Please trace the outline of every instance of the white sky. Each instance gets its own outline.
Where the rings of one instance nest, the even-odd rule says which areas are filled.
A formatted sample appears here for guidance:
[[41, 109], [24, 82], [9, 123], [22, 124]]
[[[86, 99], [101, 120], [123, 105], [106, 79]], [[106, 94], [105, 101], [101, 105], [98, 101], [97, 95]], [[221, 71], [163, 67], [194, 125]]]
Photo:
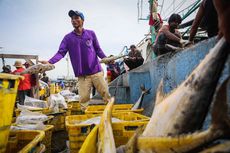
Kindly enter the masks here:
[[[138, 13], [137, 4], [138, 0], [62, 0], [0, 0], [0, 46], [4, 49], [0, 49], [0, 53], [39, 55], [39, 60], [47, 60], [53, 56], [57, 51], [61, 41], [66, 34], [73, 30], [68, 13], [70, 9], [82, 11], [85, 17], [84, 28], [94, 30], [96, 34], [100, 44], [106, 55], [112, 54], [117, 55], [125, 45], [129, 46], [132, 44], [137, 44], [148, 32], [149, 27], [148, 25], [148, 21], [138, 21]], [[66, 60], [63, 59], [55, 65], [56, 69], [46, 73], [51, 77], [54, 78], [68, 74], [67, 73], [67, 67]], [[143, 7], [143, 17], [146, 17], [148, 13], [148, 0], [144, 0]], [[6, 64], [13, 64], [14, 60], [6, 59]], [[171, 3], [171, 0], [165, 0], [165, 7]], [[71, 74], [73, 75], [72, 67], [70, 67]], [[2, 66], [2, 62], [0, 62], [0, 69]], [[163, 2], [159, 0], [160, 5]], [[164, 13], [167, 17], [167, 13], [161, 12]]]

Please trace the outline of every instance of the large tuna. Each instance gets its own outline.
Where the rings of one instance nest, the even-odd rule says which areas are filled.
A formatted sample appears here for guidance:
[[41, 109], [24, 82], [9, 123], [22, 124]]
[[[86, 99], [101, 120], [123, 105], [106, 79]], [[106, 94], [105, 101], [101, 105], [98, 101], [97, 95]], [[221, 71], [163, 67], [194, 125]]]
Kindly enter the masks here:
[[[147, 152], [162, 153], [160, 152], [169, 153], [182, 153], [190, 151], [194, 152], [198, 152], [199, 150], [203, 150], [202, 146], [210, 143], [217, 139], [225, 137], [226, 138], [230, 138], [230, 119], [228, 115], [227, 94], [226, 95], [227, 83], [229, 79], [229, 77], [222, 85], [217, 92], [216, 97], [215, 95], [213, 106], [212, 113], [212, 122], [210, 127], [205, 131], [200, 132], [196, 132], [192, 134], [183, 134], [171, 137], [172, 136], [162, 137], [152, 137], [144, 136], [138, 137], [136, 146], [138, 150], [141, 150], [141, 152]], [[216, 149], [221, 149], [221, 147], [216, 147]]]
[[103, 58], [100, 62], [100, 63], [104, 63], [107, 64], [112, 61], [115, 61], [116, 60], [124, 57], [128, 55], [119, 55], [117, 56], [111, 56]]
[[157, 94], [155, 105], [150, 121], [147, 126], [144, 132], [143, 131], [143, 136], [161, 136], [178, 135], [184, 133], [192, 132], [198, 129], [200, 129], [207, 113], [220, 76], [225, 63], [229, 53], [229, 44], [222, 38], [215, 46], [205, 58], [182, 84], [172, 92], [168, 96], [164, 97], [162, 91], [162, 84]]
[[98, 149], [98, 153], [116, 153], [116, 149], [115, 144], [113, 133], [111, 119], [112, 113], [112, 109], [114, 102], [114, 98], [111, 98], [108, 103], [101, 117], [101, 120], [99, 126], [99, 136]]
[[226, 141], [226, 142], [219, 144], [216, 145], [204, 150], [201, 152], [199, 153], [229, 153], [230, 151], [230, 141]]
[[34, 65], [26, 69], [22, 72], [19, 74], [33, 74], [44, 73], [45, 71], [49, 71], [54, 69], [56, 67], [52, 64], [38, 64]]
[[141, 131], [139, 130], [130, 140], [125, 146], [122, 146], [117, 149], [117, 153], [131, 153], [135, 152], [152, 153], [152, 152], [157, 153], [173, 153], [198, 152], [203, 149], [202, 153], [209, 153], [217, 151], [229, 151], [230, 149], [227, 145], [230, 144], [229, 141], [220, 145], [206, 149], [203, 145], [209, 144], [216, 140], [220, 138], [230, 138], [230, 119], [228, 115], [227, 94], [227, 83], [230, 77], [230, 75], [224, 82], [219, 89], [216, 94], [212, 108], [212, 122], [209, 128], [205, 131], [192, 133], [193, 134], [184, 134], [173, 136], [156, 137], [146, 136], [141, 136]]

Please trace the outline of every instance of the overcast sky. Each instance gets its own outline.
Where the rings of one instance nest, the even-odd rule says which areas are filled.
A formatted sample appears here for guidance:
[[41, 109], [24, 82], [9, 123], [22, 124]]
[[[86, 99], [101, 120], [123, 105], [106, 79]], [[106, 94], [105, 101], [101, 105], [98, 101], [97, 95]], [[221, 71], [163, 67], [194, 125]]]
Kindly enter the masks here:
[[[148, 21], [138, 21], [138, 8], [137, 6], [138, 0], [61, 0], [0, 0], [0, 46], [4, 49], [0, 49], [0, 53], [23, 54], [38, 55], [40, 60], [47, 60], [53, 56], [56, 52], [64, 35], [72, 31], [73, 29], [70, 18], [68, 16], [68, 11], [72, 9], [82, 11], [85, 17], [84, 28], [94, 30], [101, 46], [106, 55], [112, 54], [116, 55], [121, 51], [124, 46], [129, 46], [132, 44], [137, 44], [149, 31]], [[54, 66], [56, 66], [55, 70], [48, 72], [48, 75], [53, 78], [67, 74], [67, 67], [66, 60], [63, 59]], [[144, 0], [142, 8], [142, 17], [146, 18], [148, 11], [148, 1]], [[166, 0], [164, 8], [171, 3], [171, 0]], [[6, 59], [6, 64], [12, 64], [14, 60], [10, 60]], [[163, 16], [167, 16], [167, 12], [162, 12]], [[139, 15], [141, 13], [140, 6], [139, 8]], [[71, 75], [72, 73], [72, 67], [70, 67]], [[2, 62], [0, 62], [0, 66], [2, 67]], [[171, 6], [175, 8], [177, 6]]]

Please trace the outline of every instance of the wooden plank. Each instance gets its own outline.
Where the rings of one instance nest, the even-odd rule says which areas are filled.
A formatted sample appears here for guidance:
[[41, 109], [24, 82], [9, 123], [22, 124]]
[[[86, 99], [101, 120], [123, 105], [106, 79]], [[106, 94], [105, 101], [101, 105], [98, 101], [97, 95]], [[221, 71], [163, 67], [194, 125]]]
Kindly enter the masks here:
[[7, 58], [22, 59], [33, 59], [37, 60], [38, 59], [38, 55], [23, 55], [19, 54], [21, 55], [15, 54], [0, 54], [0, 58]]

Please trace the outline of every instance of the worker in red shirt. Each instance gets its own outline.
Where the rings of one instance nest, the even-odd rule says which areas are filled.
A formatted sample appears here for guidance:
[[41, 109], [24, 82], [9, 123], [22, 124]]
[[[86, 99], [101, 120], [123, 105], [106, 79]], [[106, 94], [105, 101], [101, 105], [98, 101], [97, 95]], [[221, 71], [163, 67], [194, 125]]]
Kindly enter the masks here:
[[[36, 93], [36, 84], [37, 86], [36, 77], [37, 77], [36, 74], [31, 74], [31, 78], [30, 76], [31, 80], [31, 86], [30, 97], [35, 97]], [[30, 67], [31, 65], [32, 67], [32, 64], [28, 62], [26, 62], [22, 65], [24, 65], [26, 69]]]
[[[24, 76], [24, 79], [22, 80], [20, 80], [18, 88], [18, 96], [17, 94], [19, 102], [20, 105], [24, 105], [25, 96], [28, 95], [26, 96], [30, 96], [31, 88], [31, 75], [29, 74], [24, 74], [21, 76]], [[25, 70], [23, 67], [22, 63], [20, 62], [22, 61], [15, 61], [14, 67], [15, 65], [16, 69], [17, 70], [13, 71], [13, 74], [19, 74]]]

